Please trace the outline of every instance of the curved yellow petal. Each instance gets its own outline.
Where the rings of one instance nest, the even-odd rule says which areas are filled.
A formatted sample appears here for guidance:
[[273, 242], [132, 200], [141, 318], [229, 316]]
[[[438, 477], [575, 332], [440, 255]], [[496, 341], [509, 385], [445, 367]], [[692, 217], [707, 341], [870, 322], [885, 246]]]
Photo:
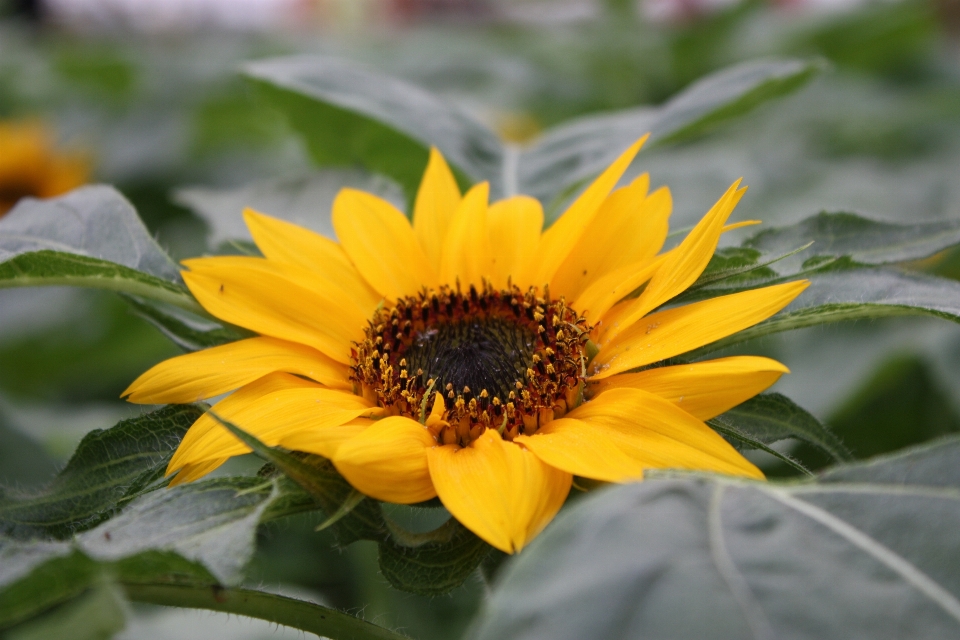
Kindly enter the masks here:
[[349, 367], [336, 362], [314, 349], [300, 344], [268, 337], [255, 337], [168, 359], [153, 367], [136, 379], [121, 395], [131, 402], [145, 404], [190, 403], [217, 396], [243, 386], [272, 372], [279, 371], [305, 376], [328, 387], [347, 390], [351, 388]]
[[714, 254], [726, 221], [746, 189], [739, 189], [739, 179], [727, 191], [670, 255], [650, 281], [646, 288], [631, 306], [630, 310], [621, 317], [618, 328], [608, 328], [605, 340], [609, 340], [651, 311], [687, 289], [701, 274]]
[[650, 260], [636, 263], [618, 268], [598, 278], [570, 304], [579, 312], [585, 314], [589, 321], [595, 323], [599, 320], [603, 320], [605, 327], [608, 321], [605, 316], [610, 309], [619, 301], [637, 289], [651, 278], [663, 264], [669, 254], [669, 252]]
[[712, 471], [720, 473], [758, 478], [763, 478], [762, 472], [738, 452], [724, 439], [700, 420], [685, 412], [672, 402], [638, 389], [619, 388], [610, 390], [570, 412], [567, 417], [590, 423], [598, 429], [608, 429], [608, 435], [624, 452], [647, 468], [673, 468]]
[[464, 196], [451, 221], [441, 255], [441, 263], [439, 275], [441, 283], [453, 286], [458, 282], [466, 290], [471, 284], [480, 289], [484, 279], [489, 279], [492, 270], [493, 260], [486, 220], [489, 191], [489, 183], [483, 182], [472, 187]]
[[491, 545], [507, 553], [519, 551], [545, 527], [561, 507], [569, 491], [572, 479], [570, 474], [547, 465], [532, 453], [515, 444], [503, 441], [496, 430], [488, 429], [468, 447], [460, 448], [455, 445], [439, 446], [428, 451], [430, 475], [437, 493], [444, 505], [458, 521]]
[[170, 481], [167, 487], [172, 487], [199, 479], [213, 471], [229, 460], [229, 458], [218, 458], [195, 464], [190, 464], [182, 467]]
[[496, 288], [505, 288], [509, 279], [512, 283], [521, 286], [530, 285], [518, 281], [518, 275], [528, 272], [540, 241], [540, 236], [543, 225], [543, 213], [542, 206], [538, 200], [527, 196], [516, 196], [493, 203], [487, 211], [487, 226], [494, 259], [491, 281]]
[[667, 236], [669, 215], [672, 209], [672, 200], [669, 190], [664, 187], [647, 197], [648, 176], [644, 173], [626, 187], [618, 189], [609, 195], [594, 218], [555, 275], [550, 284], [551, 294], [564, 296], [569, 300], [574, 300], [599, 278], [627, 265], [648, 262], [660, 251]]
[[[288, 374], [271, 374], [242, 388], [213, 406], [212, 411], [221, 417], [232, 422], [269, 446], [276, 446], [288, 435], [301, 431], [317, 430], [344, 425], [358, 417], [376, 415], [383, 412], [360, 397], [346, 392], [328, 389]], [[187, 465], [246, 453], [250, 450], [210, 415], [205, 413], [192, 425], [168, 465], [167, 474]]]
[[552, 226], [543, 233], [534, 258], [527, 272], [519, 275], [518, 281], [527, 284], [542, 286], [551, 282], [555, 274], [588, 227], [609, 193], [615, 186], [649, 135], [647, 134], [633, 144], [605, 170], [594, 181], [568, 208]]
[[682, 409], [701, 420], [708, 420], [738, 405], [773, 385], [785, 373], [789, 373], [787, 367], [772, 359], [753, 356], [735, 356], [713, 360], [681, 365], [654, 368], [635, 373], [626, 373], [610, 377], [591, 385], [591, 393], [595, 396], [610, 389], [624, 387], [640, 389], [659, 396], [676, 404]]
[[192, 270], [181, 275], [190, 290], [204, 308], [216, 317], [265, 335], [311, 346], [340, 363], [349, 364], [352, 343], [361, 339], [369, 315], [334, 289], [307, 288], [305, 281], [301, 284], [288, 277], [290, 268], [260, 259], [251, 259], [246, 262], [235, 260], [209, 263], [205, 260], [188, 261]]
[[575, 475], [610, 482], [619, 482], [643, 479], [643, 465], [622, 452], [614, 440], [607, 437], [605, 431], [588, 422], [567, 418], [562, 418], [548, 423], [532, 436], [520, 435], [513, 442], [521, 444], [549, 465]]
[[405, 504], [410, 504], [430, 499], [437, 495], [430, 477], [427, 460], [428, 451], [437, 444], [435, 440], [424, 426], [408, 417], [392, 416], [378, 421], [338, 447], [333, 459], [336, 468], [354, 487], [364, 494], [383, 501]]
[[601, 380], [622, 372], [678, 355], [728, 336], [760, 322], [781, 310], [809, 286], [809, 281], [802, 280], [723, 296], [655, 313], [634, 324], [608, 344], [603, 345], [589, 368], [591, 380]]
[[380, 198], [354, 189], [342, 189], [334, 201], [332, 219], [334, 228], [343, 248], [358, 270], [376, 291], [391, 300], [417, 293], [423, 287], [436, 288], [439, 284], [435, 270], [430, 263], [407, 218], [391, 204]]
[[441, 256], [450, 223], [461, 201], [461, 194], [454, 175], [442, 155], [435, 147], [431, 147], [428, 163], [414, 202], [413, 229], [430, 263], [436, 271], [440, 271]]
[[248, 208], [242, 213], [256, 245], [267, 259], [307, 269], [324, 277], [326, 283], [336, 286], [351, 295], [362, 308], [374, 309], [382, 297], [369, 284], [355, 267], [338, 243], [301, 226], [260, 213]]
[[341, 445], [345, 442], [357, 436], [376, 422], [366, 418], [357, 418], [345, 424], [337, 426], [330, 426], [320, 429], [302, 430], [285, 435], [279, 440], [279, 445], [290, 450], [316, 454], [332, 460]]

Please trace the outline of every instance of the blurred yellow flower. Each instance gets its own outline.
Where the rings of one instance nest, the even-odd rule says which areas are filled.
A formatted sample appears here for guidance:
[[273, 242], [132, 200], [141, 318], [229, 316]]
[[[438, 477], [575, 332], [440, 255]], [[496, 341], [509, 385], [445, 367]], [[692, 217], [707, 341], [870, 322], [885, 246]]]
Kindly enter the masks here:
[[49, 130], [39, 121], [0, 121], [0, 216], [8, 212], [20, 198], [27, 196], [45, 198], [60, 195], [85, 183], [89, 174], [89, 160], [81, 154], [60, 152], [56, 150]]
[[[646, 468], [698, 469], [762, 479], [762, 473], [704, 422], [771, 386], [788, 369], [768, 358], [741, 356], [664, 367], [656, 364], [754, 325], [782, 309], [809, 284], [802, 280], [659, 310], [698, 279], [713, 254], [727, 220], [745, 190], [735, 182], [677, 248], [662, 253], [672, 201], [666, 187], [649, 193], [647, 174], [612, 192], [641, 145], [641, 139], [621, 155], [545, 232], [540, 203], [521, 195], [488, 205], [488, 184], [478, 184], [462, 195], [440, 152], [433, 150], [416, 199], [412, 223], [388, 202], [355, 189], [343, 189], [333, 204], [333, 223], [339, 242], [248, 209], [244, 217], [264, 257], [210, 257], [185, 261], [184, 280], [199, 302], [214, 316], [256, 332], [259, 336], [164, 361], [141, 376], [123, 394], [137, 403], [192, 402], [235, 391], [215, 404], [214, 411], [270, 445], [326, 456], [356, 489], [381, 501], [411, 504], [438, 496], [455, 518], [493, 546], [510, 554], [521, 549], [552, 519], [566, 498], [574, 475], [608, 482], [638, 481]], [[176, 484], [198, 478], [248, 449], [207, 414], [192, 426], [168, 466]]]

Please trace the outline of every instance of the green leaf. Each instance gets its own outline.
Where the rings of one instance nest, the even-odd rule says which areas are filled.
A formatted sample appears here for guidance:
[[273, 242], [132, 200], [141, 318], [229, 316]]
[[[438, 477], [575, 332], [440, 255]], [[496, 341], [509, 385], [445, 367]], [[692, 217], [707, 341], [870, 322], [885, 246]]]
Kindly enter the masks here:
[[41, 251], [74, 254], [116, 264], [174, 283], [180, 282], [178, 267], [160, 247], [140, 220], [131, 204], [111, 186], [95, 185], [80, 188], [60, 197], [43, 200], [24, 198], [0, 221], [0, 265], [17, 256]]
[[[514, 184], [517, 192], [537, 197], [546, 205], [565, 198], [574, 189], [602, 171], [634, 140], [647, 132], [651, 133], [650, 145], [666, 144], [694, 136], [729, 118], [744, 114], [761, 103], [796, 90], [824, 68], [820, 61], [783, 60], [747, 62], [719, 71], [696, 82], [660, 107], [644, 107], [576, 119], [547, 131], [533, 146], [520, 152]], [[560, 213], [557, 206], [548, 206], [555, 216]]]
[[401, 538], [405, 544], [399, 544], [392, 538], [379, 544], [379, 565], [382, 573], [393, 586], [401, 590], [421, 595], [443, 595], [460, 586], [475, 571], [482, 561], [490, 555], [492, 548], [452, 517], [446, 523], [428, 534], [416, 536], [405, 535]]
[[[960, 322], [960, 283], [943, 278], [882, 268], [862, 268], [810, 275], [811, 286], [783, 311], [768, 320], [701, 349], [692, 355], [697, 356], [748, 340], [780, 332], [835, 322], [901, 316], [930, 316]], [[755, 282], [751, 288], [774, 283], [770, 282]], [[733, 292], [713, 290], [714, 295]]]
[[85, 436], [67, 465], [47, 487], [38, 492], [25, 493], [0, 488], [0, 534], [17, 538], [44, 537], [64, 538], [97, 525], [121, 509], [134, 498], [153, 488], [162, 476], [169, 460], [188, 428], [203, 412], [192, 406], [172, 405], [149, 414], [121, 422], [111, 429], [94, 431]]
[[607, 488], [583, 499], [566, 512], [507, 567], [470, 636], [476, 640], [499, 638], [524, 639], [702, 638], [725, 639], [798, 637], [827, 640], [852, 638], [932, 640], [960, 635], [960, 547], [955, 534], [960, 525], [960, 438], [950, 438], [887, 458], [831, 470], [814, 482], [785, 484], [751, 482], [722, 477], [678, 476]]
[[250, 337], [253, 333], [241, 328], [228, 326], [185, 311], [172, 305], [148, 301], [126, 294], [124, 297], [133, 309], [135, 314], [150, 323], [175, 344], [186, 351], [195, 351]]
[[728, 411], [710, 420], [711, 426], [718, 426], [727, 430], [767, 445], [790, 438], [801, 440], [819, 448], [833, 457], [836, 461], [852, 461], [852, 455], [836, 435], [812, 415], [797, 405], [788, 398], [778, 393], [770, 393], [756, 396]]
[[243, 72], [258, 85], [266, 97], [286, 114], [293, 127], [302, 135], [315, 162], [320, 165], [361, 166], [392, 178], [404, 187], [408, 200], [415, 194], [428, 158], [429, 148], [435, 145], [468, 183], [489, 179], [493, 193], [503, 193], [502, 169], [504, 149], [496, 134], [455, 106], [420, 88], [356, 64], [333, 58], [314, 56], [297, 56], [247, 63]]
[[43, 200], [24, 198], [0, 222], [0, 287], [49, 286], [65, 285], [91, 287], [126, 293], [174, 305], [201, 315], [206, 314], [181, 283], [178, 267], [154, 240], [128, 201], [112, 187], [96, 185], [79, 188], [61, 197]]
[[742, 246], [758, 250], [765, 254], [781, 254], [812, 242], [812, 248], [777, 264], [777, 270], [784, 274], [800, 271], [804, 263], [818, 256], [847, 257], [856, 264], [877, 266], [925, 258], [960, 243], [960, 221], [950, 220], [902, 225], [872, 220], [850, 212], [821, 213], [793, 225], [764, 230], [746, 240]]

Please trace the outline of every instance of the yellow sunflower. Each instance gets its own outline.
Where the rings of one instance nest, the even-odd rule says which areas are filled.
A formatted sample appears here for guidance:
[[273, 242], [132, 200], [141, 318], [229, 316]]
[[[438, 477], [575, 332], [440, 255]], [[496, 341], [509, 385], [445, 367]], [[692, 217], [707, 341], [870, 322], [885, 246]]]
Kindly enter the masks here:
[[[533, 198], [518, 196], [488, 204], [488, 184], [478, 184], [462, 195], [441, 153], [433, 150], [415, 201], [413, 222], [388, 202], [359, 190], [343, 189], [333, 203], [333, 224], [339, 242], [248, 209], [244, 218], [263, 257], [209, 257], [185, 261], [184, 280], [199, 302], [213, 315], [260, 335], [165, 361], [143, 374], [122, 394], [137, 403], [186, 403], [234, 392], [214, 405], [214, 410], [269, 445], [326, 456], [356, 489], [381, 501], [410, 504], [438, 497], [454, 517], [490, 544], [510, 554], [521, 549], [554, 517], [568, 495], [574, 475], [609, 482], [640, 480], [646, 468], [698, 469], [762, 479], [762, 473], [703, 422], [771, 386], [788, 369], [768, 358], [742, 356], [668, 366], [655, 365], [762, 321], [789, 304], [808, 284], [793, 282], [658, 310], [696, 281], [713, 254], [727, 219], [745, 190], [735, 182], [677, 248], [661, 253], [673, 201], [666, 187], [649, 193], [647, 174], [612, 192], [644, 139], [629, 148], [544, 232], [542, 206]], [[176, 484], [196, 479], [249, 449], [208, 415], [193, 424], [167, 467]]]
[[86, 183], [89, 171], [89, 160], [80, 154], [68, 154], [56, 151], [49, 130], [37, 121], [0, 121], [0, 217], [8, 212], [21, 197], [30, 196], [44, 198], [60, 195]]

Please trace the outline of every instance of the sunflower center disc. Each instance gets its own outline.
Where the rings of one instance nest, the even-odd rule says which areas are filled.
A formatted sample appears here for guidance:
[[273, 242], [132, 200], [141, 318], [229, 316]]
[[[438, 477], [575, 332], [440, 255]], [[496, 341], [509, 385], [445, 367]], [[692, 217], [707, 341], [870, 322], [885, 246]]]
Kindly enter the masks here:
[[489, 428], [495, 428], [507, 439], [534, 431], [577, 404], [582, 384], [584, 349], [590, 327], [580, 315], [566, 306], [563, 300], [552, 300], [535, 288], [495, 290], [486, 285], [482, 292], [471, 286], [467, 294], [445, 287], [398, 300], [395, 307], [376, 311], [367, 328], [365, 340], [354, 350], [353, 378], [365, 395], [394, 414], [421, 420], [432, 410], [437, 391], [444, 399], [443, 420], [434, 420], [428, 425], [439, 443], [465, 446]]

